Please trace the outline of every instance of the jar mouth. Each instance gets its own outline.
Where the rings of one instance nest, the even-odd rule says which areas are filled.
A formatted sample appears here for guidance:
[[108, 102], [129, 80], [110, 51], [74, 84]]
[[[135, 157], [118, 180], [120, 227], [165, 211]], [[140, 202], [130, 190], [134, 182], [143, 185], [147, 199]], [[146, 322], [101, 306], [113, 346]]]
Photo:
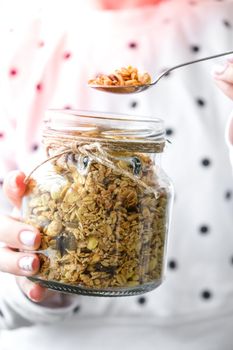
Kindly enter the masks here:
[[131, 115], [110, 113], [95, 111], [52, 109], [48, 109], [45, 114], [45, 130], [53, 130], [59, 133], [67, 133], [69, 134], [74, 133], [77, 137], [80, 133], [80, 137], [91, 137], [98, 134], [98, 138], [103, 139], [123, 139], [126, 141], [156, 141], [164, 139], [165, 132], [164, 123], [162, 119], [157, 118], [151, 119], [144, 117], [140, 117]]

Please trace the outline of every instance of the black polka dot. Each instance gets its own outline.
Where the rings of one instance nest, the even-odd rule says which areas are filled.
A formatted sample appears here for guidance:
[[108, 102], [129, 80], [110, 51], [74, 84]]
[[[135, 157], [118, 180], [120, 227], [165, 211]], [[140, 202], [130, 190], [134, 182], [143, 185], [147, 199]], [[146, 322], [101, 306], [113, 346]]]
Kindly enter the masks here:
[[230, 200], [232, 197], [232, 191], [231, 190], [227, 190], [225, 193], [225, 198], [226, 200]]
[[171, 128], [166, 128], [166, 136], [172, 136], [174, 134], [174, 130]]
[[32, 147], [32, 151], [37, 151], [39, 147], [39, 145], [37, 144], [33, 144]]
[[0, 317], [4, 317], [4, 315], [0, 309]]
[[135, 42], [130, 42], [128, 45], [128, 47], [132, 49], [136, 49], [138, 46], [139, 45]]
[[203, 158], [201, 162], [202, 166], [207, 167], [211, 165], [211, 163], [210, 159], [206, 158], [204, 158], [204, 160]]
[[140, 305], [144, 305], [146, 302], [146, 298], [142, 296], [138, 298], [138, 302]]
[[131, 109], [132, 108], [136, 108], [138, 106], [138, 102], [136, 101], [132, 101], [130, 104]]
[[200, 51], [200, 47], [196, 45], [192, 45], [191, 47], [191, 51], [195, 53], [199, 52]]
[[212, 293], [208, 290], [203, 290], [201, 293], [201, 295], [202, 299], [207, 300], [211, 299], [212, 297]]
[[3, 179], [0, 179], [0, 187], [3, 185], [4, 181]]
[[203, 98], [198, 98], [197, 97], [196, 102], [199, 107], [204, 107], [206, 103], [205, 102]]
[[189, 3], [189, 5], [197, 5], [197, 2], [194, 0], [190, 0]]
[[233, 265], [233, 255], [230, 259], [230, 263]]
[[2, 132], [0, 132], [0, 139], [4, 137], [4, 133]]
[[168, 267], [173, 270], [177, 268], [177, 262], [174, 260], [170, 260], [168, 263]]
[[205, 234], [209, 233], [210, 230], [208, 226], [206, 225], [202, 225], [201, 227], [200, 225], [199, 231], [201, 234]]
[[80, 311], [80, 306], [76, 306], [73, 310], [73, 313], [76, 313]]
[[227, 20], [223, 20], [223, 23], [225, 27], [230, 28], [231, 28], [231, 23]]

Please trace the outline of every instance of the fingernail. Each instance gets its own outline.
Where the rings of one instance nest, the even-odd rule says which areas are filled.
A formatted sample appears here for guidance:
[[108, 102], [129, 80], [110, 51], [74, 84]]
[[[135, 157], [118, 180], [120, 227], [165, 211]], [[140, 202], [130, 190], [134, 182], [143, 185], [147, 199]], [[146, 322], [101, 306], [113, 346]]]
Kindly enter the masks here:
[[227, 63], [223, 65], [215, 65], [213, 68], [213, 74], [218, 75], [220, 75], [224, 73], [228, 65]]
[[34, 302], [38, 302], [37, 299], [32, 295], [34, 294], [31, 290], [28, 295], [29, 298]]
[[19, 260], [18, 264], [20, 268], [21, 269], [25, 271], [33, 271], [33, 265], [34, 257], [30, 256], [25, 256]]
[[29, 247], [33, 247], [35, 245], [36, 235], [35, 233], [29, 230], [24, 230], [20, 232], [19, 237], [20, 240], [22, 244], [27, 246]]
[[34, 302], [38, 303], [39, 302], [41, 298], [38, 294], [38, 292], [37, 292], [35, 287], [32, 287], [29, 292], [28, 295], [30, 299]]

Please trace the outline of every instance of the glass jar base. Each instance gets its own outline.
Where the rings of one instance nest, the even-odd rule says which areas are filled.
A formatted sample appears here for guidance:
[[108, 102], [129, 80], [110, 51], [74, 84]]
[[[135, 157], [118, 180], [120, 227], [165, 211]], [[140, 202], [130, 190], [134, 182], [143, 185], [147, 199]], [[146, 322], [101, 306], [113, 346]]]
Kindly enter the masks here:
[[38, 283], [43, 287], [60, 292], [66, 293], [79, 294], [89, 296], [110, 297], [131, 296], [143, 294], [151, 291], [156, 288], [162, 283], [161, 279], [152, 282], [137, 286], [131, 287], [125, 287], [101, 289], [87, 288], [88, 287], [69, 285], [63, 284], [59, 282], [43, 280], [35, 277], [29, 277], [27, 278], [33, 282]]

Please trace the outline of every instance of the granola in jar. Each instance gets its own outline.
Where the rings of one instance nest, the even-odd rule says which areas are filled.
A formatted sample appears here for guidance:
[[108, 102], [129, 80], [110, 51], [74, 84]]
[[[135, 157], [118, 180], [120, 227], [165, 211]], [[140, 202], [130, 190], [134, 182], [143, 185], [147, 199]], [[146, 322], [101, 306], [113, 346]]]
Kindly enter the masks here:
[[[171, 184], [158, 164], [158, 158], [164, 147], [163, 127], [155, 132], [154, 139], [141, 135], [137, 138], [134, 130], [127, 130], [126, 125], [133, 123], [129, 116], [107, 116], [71, 111], [49, 111], [49, 117], [64, 117], [63, 123], [68, 123], [65, 117], [74, 121], [73, 130], [53, 130], [50, 123], [45, 132], [44, 139], [48, 159], [30, 175], [23, 210], [24, 220], [40, 228], [42, 235], [42, 242], [39, 250], [40, 268], [38, 275], [33, 279], [50, 288], [70, 292], [92, 295], [132, 295], [149, 291], [161, 284], [163, 278], [167, 236], [169, 224], [172, 193]], [[136, 127], [134, 119], [134, 128], [139, 132], [142, 122]]]

